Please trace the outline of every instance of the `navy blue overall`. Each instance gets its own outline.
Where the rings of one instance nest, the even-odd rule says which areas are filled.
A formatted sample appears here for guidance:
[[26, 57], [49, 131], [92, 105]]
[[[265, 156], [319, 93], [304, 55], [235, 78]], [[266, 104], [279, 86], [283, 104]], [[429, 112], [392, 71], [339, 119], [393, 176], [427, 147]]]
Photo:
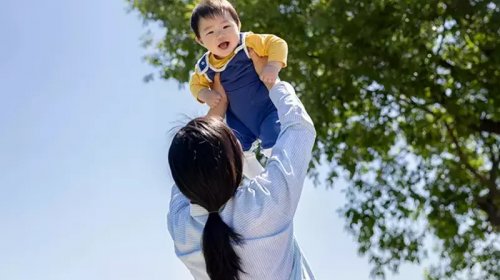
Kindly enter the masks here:
[[261, 139], [261, 145], [263, 149], [271, 148], [275, 143], [280, 131], [280, 125], [276, 108], [270, 99], [268, 90], [257, 75], [245, 44], [245, 34], [240, 32], [240, 41], [234, 52], [236, 53], [232, 59], [222, 68], [216, 69], [209, 64], [208, 53], [204, 54], [197, 64], [198, 71], [206, 76], [209, 81], [213, 81], [216, 73], [219, 72], [222, 85], [228, 97], [229, 104], [226, 114], [227, 125], [232, 129], [240, 142], [244, 151], [248, 151], [257, 139]]

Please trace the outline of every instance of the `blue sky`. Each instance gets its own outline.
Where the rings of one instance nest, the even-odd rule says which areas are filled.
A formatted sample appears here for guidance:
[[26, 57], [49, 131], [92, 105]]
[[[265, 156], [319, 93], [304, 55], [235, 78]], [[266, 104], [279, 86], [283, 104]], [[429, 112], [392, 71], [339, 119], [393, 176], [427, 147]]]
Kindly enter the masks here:
[[[12, 280], [147, 279], [191, 279], [186, 269], [175, 256], [172, 243], [166, 229], [166, 219], [171, 183], [166, 157], [171, 128], [185, 119], [184, 114], [196, 117], [207, 110], [193, 101], [186, 89], [180, 89], [175, 81], [155, 81], [146, 85], [141, 78], [154, 70], [140, 59], [146, 53], [140, 46], [139, 38], [145, 30], [137, 14], [128, 12], [125, 1], [36, 1], [23, 1], [6, 1], [0, 10], [0, 132], [0, 279]], [[296, 236], [318, 279], [367, 280], [370, 268], [367, 259], [358, 256], [353, 238], [344, 231], [344, 223], [335, 211], [344, 201], [340, 182], [334, 191], [314, 186], [307, 180], [296, 218]], [[411, 280], [422, 279], [422, 267], [403, 266], [399, 275], [389, 276], [388, 280], [404, 279]]]

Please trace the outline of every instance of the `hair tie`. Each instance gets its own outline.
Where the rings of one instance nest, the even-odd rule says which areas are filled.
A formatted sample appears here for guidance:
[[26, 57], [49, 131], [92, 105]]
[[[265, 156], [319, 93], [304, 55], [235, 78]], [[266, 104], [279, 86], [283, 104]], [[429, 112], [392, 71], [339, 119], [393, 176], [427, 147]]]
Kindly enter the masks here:
[[210, 211], [207, 210], [208, 214], [215, 214], [213, 213], [217, 214], [220, 214], [220, 211], [223, 210], [226, 204], [223, 204], [218, 210]]

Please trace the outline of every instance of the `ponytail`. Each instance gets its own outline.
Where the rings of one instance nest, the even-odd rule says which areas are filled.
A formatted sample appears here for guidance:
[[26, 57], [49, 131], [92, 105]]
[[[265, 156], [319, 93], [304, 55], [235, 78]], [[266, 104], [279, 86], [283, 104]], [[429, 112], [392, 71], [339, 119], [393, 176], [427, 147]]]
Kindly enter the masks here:
[[234, 244], [238, 245], [242, 244], [242, 237], [237, 233], [223, 221], [218, 213], [212, 211], [209, 216], [204, 228], [203, 235], [203, 252], [206, 264], [207, 272], [211, 280], [239, 280], [239, 272], [245, 273], [244, 272], [241, 267], [241, 260], [231, 244], [231, 240]]

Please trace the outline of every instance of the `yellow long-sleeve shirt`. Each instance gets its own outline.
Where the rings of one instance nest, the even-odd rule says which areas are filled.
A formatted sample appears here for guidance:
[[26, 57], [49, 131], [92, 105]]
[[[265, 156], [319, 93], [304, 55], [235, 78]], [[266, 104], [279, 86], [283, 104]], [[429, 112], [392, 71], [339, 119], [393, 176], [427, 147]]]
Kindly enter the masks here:
[[[287, 63], [288, 47], [286, 41], [275, 35], [269, 34], [256, 34], [249, 32], [247, 32], [245, 38], [246, 47], [252, 49], [260, 56], [267, 56], [269, 61], [281, 62], [284, 68]], [[191, 76], [190, 83], [190, 90], [193, 96], [199, 101], [198, 96], [199, 93], [202, 89], [209, 88], [211, 83], [204, 74], [199, 72], [196, 66], [195, 71]], [[222, 68], [231, 60], [235, 53], [223, 58], [218, 59], [211, 53], [209, 53], [209, 62], [212, 67], [218, 69]]]

